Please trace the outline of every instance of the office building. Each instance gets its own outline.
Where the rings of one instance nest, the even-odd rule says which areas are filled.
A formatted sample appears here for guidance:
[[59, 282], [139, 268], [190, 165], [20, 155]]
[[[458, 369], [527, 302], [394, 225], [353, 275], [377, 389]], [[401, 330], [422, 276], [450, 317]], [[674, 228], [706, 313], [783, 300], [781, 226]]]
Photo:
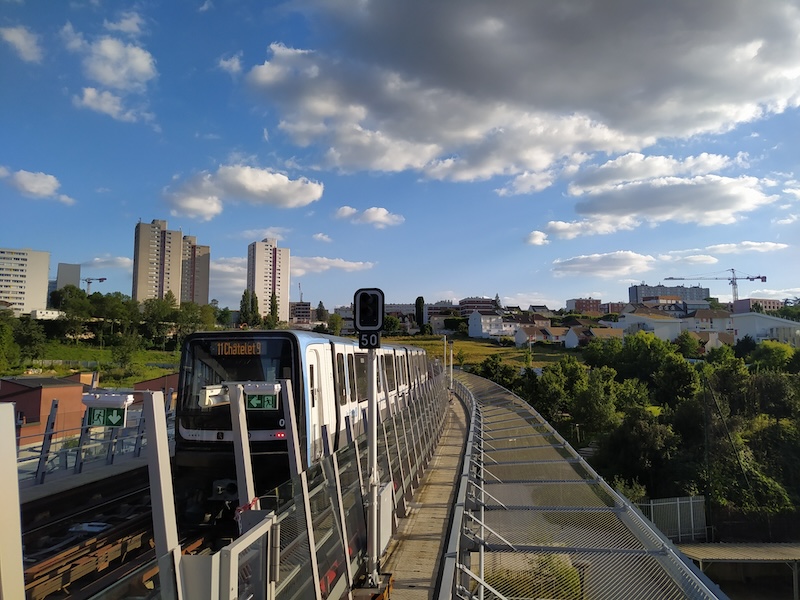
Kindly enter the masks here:
[[[180, 231], [169, 231], [165, 220], [153, 220], [150, 224], [139, 222], [135, 229], [133, 269], [132, 297], [139, 302], [154, 298], [163, 299], [168, 292], [172, 292], [177, 302], [192, 300], [200, 304], [208, 304], [210, 251], [208, 246], [197, 246], [193, 236], [184, 237]], [[184, 263], [187, 271], [184, 278]]]
[[290, 252], [288, 248], [278, 248], [276, 239], [266, 238], [260, 242], [253, 242], [248, 247], [247, 274], [247, 289], [258, 298], [259, 313], [263, 316], [270, 314], [270, 302], [273, 292], [276, 296], [278, 309], [278, 321], [289, 322], [290, 257]]
[[49, 264], [50, 253], [28, 249], [14, 249], [0, 248], [0, 303], [11, 308], [16, 316], [23, 314], [28, 314], [33, 310], [47, 308]]

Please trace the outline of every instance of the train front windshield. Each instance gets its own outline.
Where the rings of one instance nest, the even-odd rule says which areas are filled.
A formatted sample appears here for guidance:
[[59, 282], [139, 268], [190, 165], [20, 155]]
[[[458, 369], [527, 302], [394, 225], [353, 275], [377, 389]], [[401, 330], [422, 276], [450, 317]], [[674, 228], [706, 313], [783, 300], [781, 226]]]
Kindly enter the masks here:
[[205, 406], [202, 390], [205, 386], [215, 385], [228, 381], [275, 382], [280, 379], [293, 379], [293, 356], [291, 340], [287, 337], [226, 337], [211, 336], [193, 338], [188, 341], [183, 353], [179, 403], [181, 412], [186, 413], [213, 410], [214, 406]]

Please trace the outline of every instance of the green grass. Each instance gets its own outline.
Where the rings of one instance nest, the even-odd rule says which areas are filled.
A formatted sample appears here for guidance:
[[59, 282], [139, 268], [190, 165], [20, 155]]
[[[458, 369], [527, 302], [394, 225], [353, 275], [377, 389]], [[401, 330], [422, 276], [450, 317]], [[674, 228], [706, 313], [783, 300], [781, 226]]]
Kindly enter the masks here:
[[[526, 364], [526, 349], [509, 346], [501, 346], [492, 340], [481, 340], [465, 338], [455, 338], [453, 342], [453, 348], [454, 362], [458, 364], [457, 354], [462, 350], [465, 356], [464, 367], [473, 366], [479, 364], [489, 357], [495, 354], [500, 354], [502, 361], [523, 368]], [[401, 343], [421, 347], [427, 351], [429, 358], [442, 360], [444, 352], [444, 344], [442, 336], [413, 336], [409, 337], [387, 337], [383, 339], [388, 343]], [[532, 367], [542, 367], [557, 362], [568, 352], [558, 345], [533, 345], [532, 350]], [[450, 347], [447, 351], [447, 360], [450, 360]]]

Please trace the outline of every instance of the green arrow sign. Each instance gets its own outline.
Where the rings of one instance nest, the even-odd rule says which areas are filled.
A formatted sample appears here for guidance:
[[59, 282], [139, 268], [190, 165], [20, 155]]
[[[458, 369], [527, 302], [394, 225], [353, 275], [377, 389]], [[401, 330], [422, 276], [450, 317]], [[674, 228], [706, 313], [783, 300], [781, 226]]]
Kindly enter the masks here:
[[246, 406], [247, 409], [269, 410], [277, 410], [277, 395], [273, 394], [255, 394], [253, 395], [247, 395]]
[[88, 426], [120, 427], [124, 427], [126, 419], [126, 408], [112, 408], [88, 407]]

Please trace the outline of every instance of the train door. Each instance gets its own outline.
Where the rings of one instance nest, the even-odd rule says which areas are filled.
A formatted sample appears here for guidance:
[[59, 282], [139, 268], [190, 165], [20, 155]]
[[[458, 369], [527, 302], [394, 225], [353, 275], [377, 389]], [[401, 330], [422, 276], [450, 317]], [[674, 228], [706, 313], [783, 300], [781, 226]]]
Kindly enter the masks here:
[[344, 344], [333, 344], [335, 366], [334, 371], [336, 399], [337, 420], [335, 426], [335, 432], [334, 451], [347, 444], [345, 430], [347, 417], [350, 417], [351, 422], [355, 428], [357, 417], [357, 400], [355, 386], [354, 357], [352, 347]]
[[[328, 407], [333, 399], [328, 397], [333, 388], [333, 376], [331, 370], [332, 359], [330, 344], [310, 346], [307, 351], [308, 403], [309, 443], [308, 452], [309, 464], [315, 462], [322, 456], [324, 449], [322, 441], [322, 427], [327, 424], [329, 437], [332, 433], [335, 416]], [[333, 441], [329, 438], [329, 442]]]

